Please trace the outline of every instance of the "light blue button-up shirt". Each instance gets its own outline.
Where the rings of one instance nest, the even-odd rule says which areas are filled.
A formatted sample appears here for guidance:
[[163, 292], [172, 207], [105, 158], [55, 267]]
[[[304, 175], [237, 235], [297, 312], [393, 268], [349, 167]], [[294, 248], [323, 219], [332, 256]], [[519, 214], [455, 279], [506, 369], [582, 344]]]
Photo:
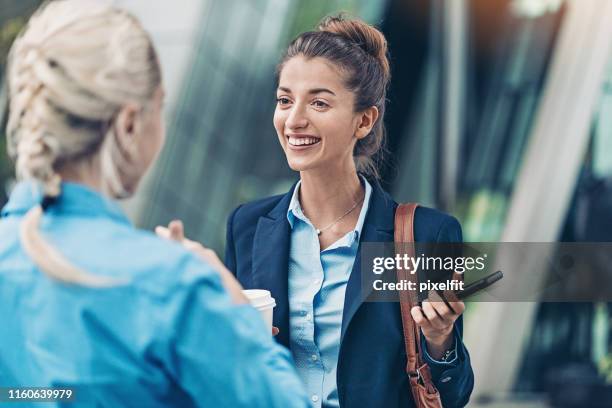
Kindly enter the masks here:
[[24, 252], [18, 237], [24, 213], [42, 200], [31, 184], [17, 185], [1, 214], [0, 225], [0, 387], [76, 387], [75, 401], [68, 406], [149, 407], [308, 407], [308, 398], [291, 363], [289, 353], [274, 342], [259, 313], [248, 305], [234, 306], [222, 285], [219, 275], [199, 259], [178, 245], [132, 227], [118, 206], [95, 192], [77, 184], [64, 183], [59, 201], [48, 209], [43, 218], [41, 232], [46, 240], [69, 261], [88, 273], [129, 279], [129, 283], [112, 288], [96, 289], [58, 283], [41, 272]]
[[291, 242], [289, 260], [290, 345], [298, 372], [305, 385], [313, 407], [339, 407], [339, 402], [336, 379], [337, 362], [339, 353], [344, 300], [346, 287], [358, 249], [360, 236], [369, 205], [372, 188], [366, 179], [362, 178], [365, 188], [365, 198], [355, 228], [324, 250], [320, 250], [319, 240], [315, 228], [302, 211], [299, 199], [300, 182], [296, 185], [287, 215], [291, 228]]

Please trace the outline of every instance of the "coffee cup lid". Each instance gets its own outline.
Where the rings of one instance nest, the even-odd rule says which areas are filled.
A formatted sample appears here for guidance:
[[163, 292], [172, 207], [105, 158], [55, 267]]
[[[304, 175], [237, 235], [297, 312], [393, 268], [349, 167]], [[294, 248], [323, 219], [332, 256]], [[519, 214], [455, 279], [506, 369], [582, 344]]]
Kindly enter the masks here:
[[243, 290], [243, 293], [247, 298], [253, 307], [259, 308], [268, 307], [272, 307], [276, 306], [275, 299], [271, 296], [271, 292], [267, 290], [259, 289], [249, 289], [247, 290]]

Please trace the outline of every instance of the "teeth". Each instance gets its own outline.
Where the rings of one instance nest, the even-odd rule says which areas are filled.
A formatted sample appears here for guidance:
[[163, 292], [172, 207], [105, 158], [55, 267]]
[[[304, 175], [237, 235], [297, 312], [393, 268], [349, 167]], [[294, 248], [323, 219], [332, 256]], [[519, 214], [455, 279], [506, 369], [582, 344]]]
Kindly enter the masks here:
[[307, 145], [311, 145], [316, 143], [320, 140], [316, 138], [307, 137], [303, 137], [299, 138], [290, 136], [289, 139], [289, 143], [292, 145], [296, 146]]

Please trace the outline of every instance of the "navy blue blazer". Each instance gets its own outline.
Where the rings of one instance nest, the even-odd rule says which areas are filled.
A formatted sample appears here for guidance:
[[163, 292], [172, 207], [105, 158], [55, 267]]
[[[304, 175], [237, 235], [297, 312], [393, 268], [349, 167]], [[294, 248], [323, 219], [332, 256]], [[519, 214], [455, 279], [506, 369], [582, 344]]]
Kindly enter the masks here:
[[[337, 375], [340, 406], [344, 408], [362, 407], [375, 408], [410, 407], [414, 405], [405, 368], [407, 360], [404, 345], [400, 307], [398, 302], [361, 302], [360, 253], [358, 252], [346, 289]], [[276, 300], [277, 305], [274, 311], [274, 325], [281, 330], [276, 339], [280, 343], [289, 348], [288, 260], [290, 245], [290, 226], [287, 219], [288, 208], [293, 192], [293, 188], [288, 193], [244, 204], [233, 211], [229, 218], [227, 231], [226, 264], [245, 289], [268, 289]], [[462, 407], [466, 405], [473, 388], [473, 374], [467, 350], [459, 337], [458, 346], [458, 364], [452, 366], [430, 365], [434, 381], [441, 394], [444, 407]], [[374, 182], [371, 200], [359, 242], [394, 242], [394, 217], [397, 204], [378, 184]], [[455, 218], [430, 208], [417, 207], [414, 223], [415, 242], [458, 242], [462, 240], [461, 227]], [[455, 333], [462, 336], [462, 318], [456, 322]]]

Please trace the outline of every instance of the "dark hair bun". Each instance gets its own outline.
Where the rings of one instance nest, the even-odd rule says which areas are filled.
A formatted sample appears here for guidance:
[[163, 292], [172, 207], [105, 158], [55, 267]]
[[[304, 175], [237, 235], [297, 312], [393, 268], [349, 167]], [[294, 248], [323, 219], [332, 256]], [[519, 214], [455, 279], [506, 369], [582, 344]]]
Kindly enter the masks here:
[[389, 63], [387, 55], [387, 42], [383, 34], [375, 27], [357, 19], [348, 18], [343, 14], [335, 16], [330, 16], [323, 19], [318, 26], [318, 30], [337, 34], [355, 43], [367, 53], [377, 59], [383, 69], [384, 75], [389, 76]]

